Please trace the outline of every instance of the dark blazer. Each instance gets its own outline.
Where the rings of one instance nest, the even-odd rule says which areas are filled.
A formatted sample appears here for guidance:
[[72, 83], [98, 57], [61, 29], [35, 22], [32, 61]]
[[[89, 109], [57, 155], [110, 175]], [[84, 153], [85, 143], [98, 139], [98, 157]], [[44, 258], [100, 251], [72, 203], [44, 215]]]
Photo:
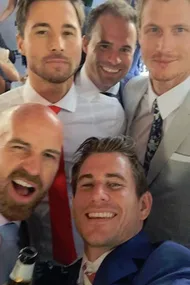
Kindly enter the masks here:
[[[190, 251], [186, 248], [178, 244], [169, 241], [158, 244], [151, 244], [148, 239], [145, 233], [141, 231], [141, 232], [131, 239], [116, 248], [105, 258], [96, 274], [96, 275], [93, 285], [163, 285], [186, 285], [190, 285]], [[54, 265], [51, 263], [38, 264], [35, 272], [33, 285], [48, 285], [52, 284], [57, 285], [76, 285], [79, 273], [81, 263], [81, 259], [72, 265], [67, 267]]]

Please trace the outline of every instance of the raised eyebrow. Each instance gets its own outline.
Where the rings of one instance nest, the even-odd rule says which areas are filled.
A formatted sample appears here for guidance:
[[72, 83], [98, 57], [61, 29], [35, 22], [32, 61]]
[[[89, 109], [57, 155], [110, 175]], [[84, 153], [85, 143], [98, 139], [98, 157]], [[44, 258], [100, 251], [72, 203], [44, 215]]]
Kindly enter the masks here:
[[78, 183], [79, 182], [84, 179], [87, 178], [88, 179], [92, 179], [93, 178], [92, 174], [83, 174], [85, 175], [80, 175], [78, 179]]
[[122, 180], [123, 182], [127, 182], [127, 179], [126, 181], [125, 177], [118, 173], [107, 173], [106, 176], [108, 178], [118, 178]]
[[28, 147], [32, 146], [28, 143], [18, 138], [13, 138], [15, 139], [10, 140], [8, 144], [12, 144], [16, 143], [17, 144], [21, 144], [27, 147]]

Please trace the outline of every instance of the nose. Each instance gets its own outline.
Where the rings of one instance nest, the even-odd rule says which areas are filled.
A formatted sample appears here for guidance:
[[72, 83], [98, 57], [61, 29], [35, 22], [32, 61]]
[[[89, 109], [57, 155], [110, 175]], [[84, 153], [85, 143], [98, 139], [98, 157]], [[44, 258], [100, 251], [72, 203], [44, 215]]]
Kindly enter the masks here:
[[113, 65], [117, 65], [121, 63], [121, 59], [118, 51], [113, 51], [113, 50], [109, 52], [108, 55], [108, 62], [109, 62]]
[[94, 202], [98, 202], [96, 203], [103, 201], [107, 201], [105, 202], [109, 201], [109, 196], [108, 192], [107, 192], [102, 184], [97, 184], [94, 188], [92, 192], [92, 201]]
[[35, 176], [40, 175], [42, 166], [41, 157], [39, 155], [35, 154], [31, 154], [33, 153], [29, 154], [26, 158], [24, 158], [21, 164], [22, 167], [31, 175]]
[[168, 32], [163, 32], [160, 36], [157, 43], [157, 48], [156, 46], [157, 51], [164, 52], [170, 52], [172, 49], [173, 40], [172, 35]]
[[65, 47], [65, 42], [63, 38], [59, 35], [54, 35], [51, 39], [50, 43], [50, 47], [51, 51], [56, 51], [61, 52], [59, 51], [64, 51]]

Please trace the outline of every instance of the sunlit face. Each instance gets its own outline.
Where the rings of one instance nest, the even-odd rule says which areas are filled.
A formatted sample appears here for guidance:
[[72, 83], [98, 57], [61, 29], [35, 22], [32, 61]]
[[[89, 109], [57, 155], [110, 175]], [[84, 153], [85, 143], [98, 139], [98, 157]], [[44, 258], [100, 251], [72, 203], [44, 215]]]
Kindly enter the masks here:
[[7, 127], [7, 131], [0, 135], [0, 213], [8, 219], [11, 220], [22, 220], [28, 218], [34, 208], [44, 196], [52, 183], [58, 168], [62, 141], [62, 136], [59, 129], [46, 117], [42, 118], [37, 118], [29, 116], [22, 120], [17, 118]]
[[152, 80], [163, 81], [172, 81], [174, 82], [173, 86], [177, 85], [188, 77], [190, 73], [190, 2], [187, 0], [172, 0], [168, 1], [148, 0], [144, 7], [142, 14], [142, 18], [140, 32], [140, 39], [139, 39], [141, 47], [143, 59], [149, 70]]
[[129, 161], [126, 157], [119, 153], [115, 152], [116, 153], [100, 153], [90, 155], [85, 161], [81, 167], [77, 183], [76, 195], [73, 199], [73, 212], [77, 228], [85, 242], [85, 245], [91, 247], [105, 247], [111, 248], [127, 240], [135, 235], [141, 230], [144, 219], [148, 216], [151, 206], [146, 201], [147, 192], [140, 198], [137, 197], [135, 184]]
[[104, 14], [99, 17], [95, 26], [93, 29], [91, 39], [89, 40], [85, 37], [83, 40], [83, 50], [87, 53], [85, 65], [87, 73], [92, 82], [102, 91], [106, 91], [107, 90], [121, 80], [125, 76], [129, 69], [132, 63], [136, 42], [136, 29], [134, 24], [126, 21], [124, 19], [114, 16], [110, 14]]
[[27, 57], [28, 72], [30, 76], [37, 77], [52, 83], [62, 83], [71, 77], [76, 70], [80, 62], [82, 45], [81, 31], [75, 9], [69, 1], [55, 1], [52, 0], [48, 1], [36, 1], [32, 3], [29, 9], [24, 34], [24, 39], [20, 34], [17, 38], [19, 50]]

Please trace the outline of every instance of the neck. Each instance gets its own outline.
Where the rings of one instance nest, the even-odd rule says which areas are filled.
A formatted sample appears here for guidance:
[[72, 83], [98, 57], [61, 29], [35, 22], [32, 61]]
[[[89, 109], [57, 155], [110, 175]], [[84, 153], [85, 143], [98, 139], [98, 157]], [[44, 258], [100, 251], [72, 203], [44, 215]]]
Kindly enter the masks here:
[[89, 69], [85, 64], [85, 71], [88, 77], [91, 81], [100, 91], [101, 92], [105, 92], [111, 88], [113, 86], [105, 86], [101, 83], [104, 83], [97, 80], [95, 79], [97, 78], [94, 78], [92, 73], [88, 71], [90, 70]]
[[159, 96], [165, 93], [181, 83], [186, 80], [188, 76], [184, 77], [180, 76], [174, 80], [170, 80], [166, 81], [162, 80], [163, 81], [159, 80], [159, 81], [154, 79], [150, 77], [151, 79], [152, 87], [155, 93]]
[[73, 81], [73, 76], [69, 78], [69, 79], [62, 83], [52, 83], [47, 81], [42, 78], [41, 78], [34, 74], [30, 74], [30, 71], [28, 75], [29, 75], [30, 83], [33, 89], [41, 96], [48, 101], [52, 103], [55, 103], [61, 100], [67, 93], [70, 89], [72, 85]]
[[85, 245], [84, 250], [85, 254], [87, 257], [89, 261], [94, 262], [96, 260], [105, 253], [111, 250], [111, 248], [102, 247], [98, 248], [89, 246], [90, 245]]

